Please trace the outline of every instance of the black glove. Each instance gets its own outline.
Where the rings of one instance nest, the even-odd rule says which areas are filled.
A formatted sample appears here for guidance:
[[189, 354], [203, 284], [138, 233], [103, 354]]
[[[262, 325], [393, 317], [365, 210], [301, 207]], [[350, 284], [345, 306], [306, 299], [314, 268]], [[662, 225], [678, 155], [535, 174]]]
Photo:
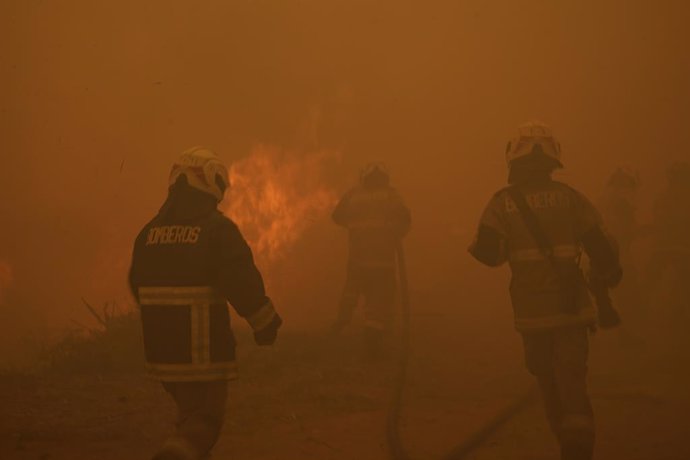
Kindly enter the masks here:
[[265, 346], [272, 345], [275, 341], [277, 336], [278, 330], [282, 324], [282, 319], [276, 314], [271, 322], [267, 326], [260, 330], [254, 332], [255, 343], [260, 346]]
[[618, 269], [617, 273], [607, 279], [592, 277], [591, 272], [589, 279], [589, 287], [590, 291], [593, 295], [597, 305], [599, 326], [603, 329], [611, 329], [621, 325], [621, 319], [619, 314], [615, 308], [611, 298], [608, 285], [613, 279], [617, 277], [619, 282], [622, 271]]

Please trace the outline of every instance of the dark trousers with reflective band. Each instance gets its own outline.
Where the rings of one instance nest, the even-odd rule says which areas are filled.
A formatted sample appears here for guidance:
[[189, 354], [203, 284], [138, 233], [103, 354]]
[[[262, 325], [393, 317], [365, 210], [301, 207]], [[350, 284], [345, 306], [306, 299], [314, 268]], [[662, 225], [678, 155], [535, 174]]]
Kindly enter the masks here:
[[175, 453], [181, 459], [201, 459], [206, 457], [218, 440], [224, 420], [228, 381], [213, 381], [211, 382], [163, 382], [164, 389], [171, 395], [177, 405], [178, 417], [175, 434], [167, 441], [163, 449], [165, 453]]
[[345, 286], [342, 294], [339, 315], [337, 323], [341, 325], [348, 324], [359, 302], [360, 297], [364, 297], [365, 328], [383, 332], [389, 329], [393, 320], [396, 285], [396, 272], [395, 267], [372, 267], [349, 265]]
[[594, 424], [592, 408], [587, 388], [588, 328], [581, 326], [539, 332], [523, 333], [523, 338], [527, 368], [538, 380], [548, 420], [561, 446], [562, 460], [588, 460], [592, 458], [594, 443]]

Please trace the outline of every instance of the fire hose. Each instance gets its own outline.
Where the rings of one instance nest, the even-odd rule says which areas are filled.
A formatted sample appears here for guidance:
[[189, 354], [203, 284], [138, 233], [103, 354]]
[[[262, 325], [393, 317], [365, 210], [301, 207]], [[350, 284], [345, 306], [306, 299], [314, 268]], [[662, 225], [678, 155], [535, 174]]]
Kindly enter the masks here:
[[410, 351], [410, 302], [409, 287], [405, 257], [403, 246], [400, 242], [397, 247], [397, 258], [401, 300], [401, 337], [400, 352], [394, 384], [393, 393], [388, 415], [386, 429], [387, 439], [391, 460], [411, 460], [401, 441], [399, 425], [405, 384], [407, 379], [407, 373]]
[[[400, 418], [402, 409], [404, 388], [406, 383], [410, 351], [410, 303], [409, 286], [403, 245], [399, 244], [397, 248], [398, 275], [400, 284], [401, 304], [401, 335], [400, 354], [398, 360], [393, 391], [386, 424], [386, 434], [390, 458], [394, 460], [411, 460], [410, 456], [405, 449], [400, 434]], [[533, 388], [507, 406], [473, 434], [465, 439], [444, 456], [442, 460], [462, 460], [479, 447], [506, 423], [526, 408], [531, 405], [536, 398], [536, 390]]]
[[[405, 449], [400, 434], [400, 417], [402, 409], [404, 388], [406, 383], [410, 349], [410, 304], [409, 285], [404, 250], [401, 242], [397, 247], [398, 274], [400, 286], [402, 316], [400, 354], [397, 366], [392, 397], [387, 419], [386, 432], [389, 451], [391, 460], [411, 460], [410, 456]], [[503, 426], [535, 401], [538, 393], [536, 387], [532, 387], [499, 412], [490, 420], [446, 454], [442, 460], [463, 460], [485, 442]], [[620, 318], [614, 308], [609, 295], [608, 288], [590, 282], [590, 289], [597, 302], [600, 316], [599, 321], [601, 327], [606, 329], [615, 327], [620, 324]]]

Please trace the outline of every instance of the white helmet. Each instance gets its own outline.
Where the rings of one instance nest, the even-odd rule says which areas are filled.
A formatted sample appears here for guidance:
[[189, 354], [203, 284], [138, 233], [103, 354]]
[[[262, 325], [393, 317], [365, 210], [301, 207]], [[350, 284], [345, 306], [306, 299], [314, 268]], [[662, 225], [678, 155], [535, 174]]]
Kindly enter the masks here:
[[169, 178], [169, 186], [175, 184], [179, 177], [183, 175], [185, 176], [189, 185], [204, 192], [213, 195], [219, 203], [223, 198], [225, 190], [229, 187], [228, 170], [215, 153], [208, 149], [201, 147], [192, 147], [184, 152], [175, 162], [172, 167]]
[[513, 161], [537, 152], [542, 154], [556, 161], [557, 165], [562, 167], [561, 159], [560, 145], [553, 136], [551, 128], [540, 122], [533, 121], [520, 126], [518, 130], [518, 136], [509, 142], [506, 151], [506, 160], [509, 166]]

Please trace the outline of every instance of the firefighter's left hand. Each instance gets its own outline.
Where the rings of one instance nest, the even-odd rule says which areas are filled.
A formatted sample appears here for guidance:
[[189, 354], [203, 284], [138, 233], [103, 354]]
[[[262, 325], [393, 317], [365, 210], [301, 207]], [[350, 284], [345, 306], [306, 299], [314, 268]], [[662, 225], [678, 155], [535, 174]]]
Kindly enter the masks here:
[[272, 345], [275, 341], [277, 337], [278, 330], [282, 324], [282, 319], [276, 314], [272, 322], [268, 325], [262, 329], [254, 333], [255, 343], [260, 346], [265, 346]]

